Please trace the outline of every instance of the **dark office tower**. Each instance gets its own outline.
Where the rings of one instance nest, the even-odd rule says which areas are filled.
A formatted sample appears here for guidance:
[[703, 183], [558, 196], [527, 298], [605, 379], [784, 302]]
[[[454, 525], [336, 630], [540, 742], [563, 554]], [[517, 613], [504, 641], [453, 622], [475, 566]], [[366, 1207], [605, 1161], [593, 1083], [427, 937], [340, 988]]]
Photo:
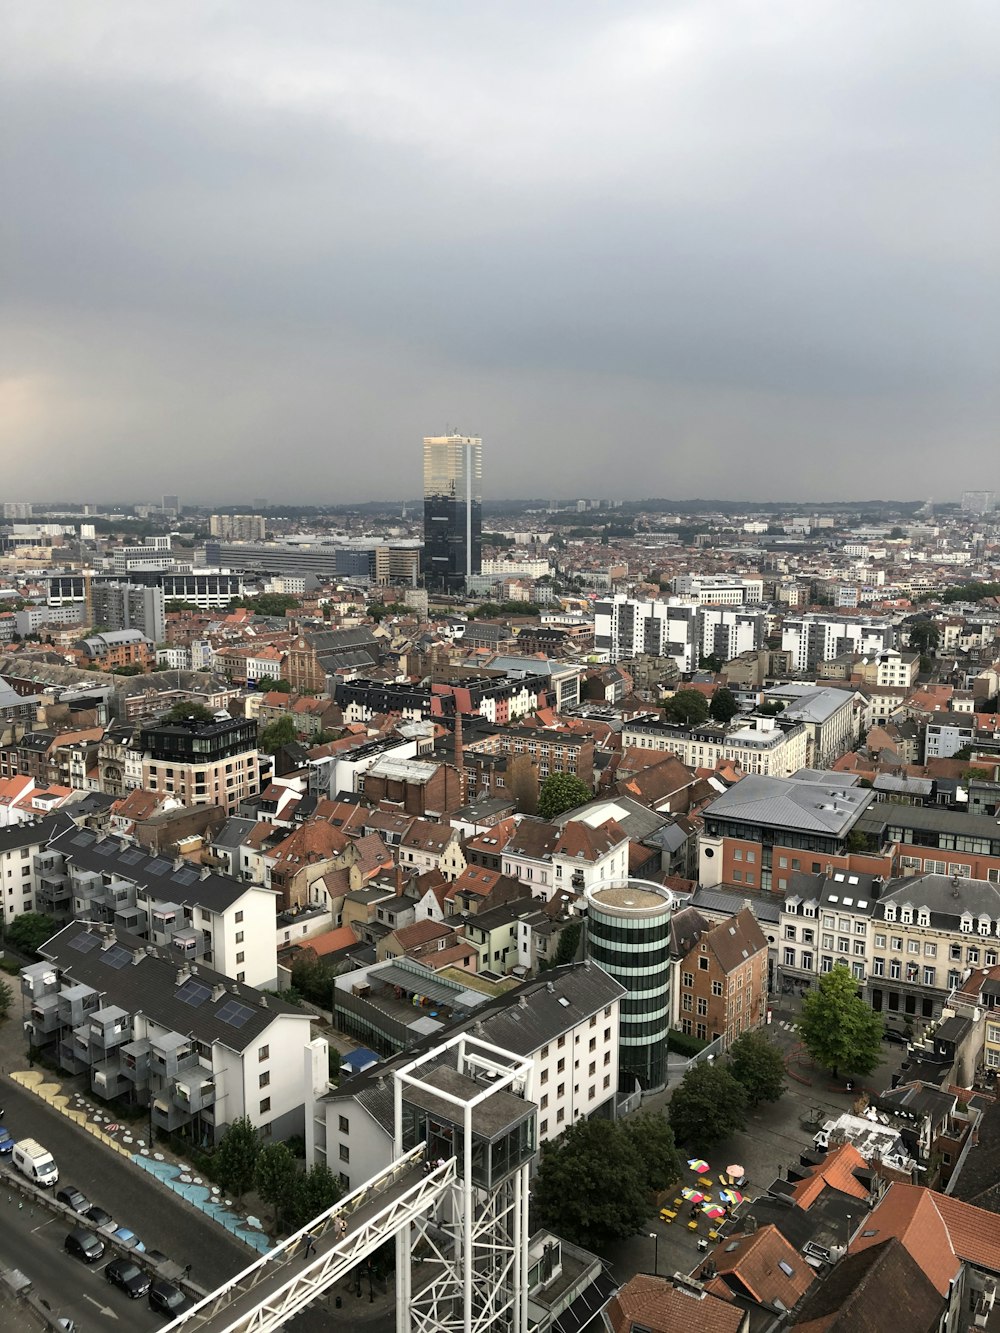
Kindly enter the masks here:
[[468, 576], [481, 573], [482, 442], [480, 438], [451, 434], [441, 437], [425, 437], [423, 445], [424, 501], [424, 536], [423, 571], [427, 586], [447, 590], [461, 590]]

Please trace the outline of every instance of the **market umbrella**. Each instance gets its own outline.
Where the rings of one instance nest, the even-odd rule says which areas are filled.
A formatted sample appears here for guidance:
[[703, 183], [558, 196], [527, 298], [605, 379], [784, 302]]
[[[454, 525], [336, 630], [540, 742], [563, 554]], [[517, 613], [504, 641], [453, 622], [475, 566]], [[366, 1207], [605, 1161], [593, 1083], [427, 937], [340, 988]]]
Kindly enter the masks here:
[[702, 1203], [702, 1211], [710, 1218], [715, 1220], [724, 1216], [724, 1209], [713, 1203]]
[[726, 1174], [735, 1177], [741, 1177], [745, 1175], [745, 1169], [743, 1165], [734, 1163], [726, 1167]]
[[692, 1188], [688, 1187], [681, 1190], [682, 1197], [691, 1202], [696, 1204], [704, 1202], [706, 1198], [705, 1192]]
[[741, 1203], [744, 1198], [743, 1194], [738, 1190], [730, 1188], [723, 1188], [720, 1192], [720, 1198], [725, 1202], [734, 1205]]
[[691, 1158], [687, 1163], [689, 1168], [697, 1174], [706, 1174], [710, 1168], [708, 1163], [704, 1159], [698, 1158]]

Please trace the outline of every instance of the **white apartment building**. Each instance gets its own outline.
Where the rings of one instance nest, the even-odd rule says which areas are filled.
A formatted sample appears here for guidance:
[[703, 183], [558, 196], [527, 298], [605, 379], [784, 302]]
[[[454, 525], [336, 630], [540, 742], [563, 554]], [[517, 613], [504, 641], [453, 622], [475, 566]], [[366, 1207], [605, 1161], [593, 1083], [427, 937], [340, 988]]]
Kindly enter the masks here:
[[792, 653], [796, 671], [807, 671], [824, 661], [829, 661], [846, 653], [873, 654], [898, 645], [898, 630], [889, 619], [876, 617], [849, 617], [829, 616], [819, 613], [809, 613], [802, 615], [785, 617], [782, 629], [782, 650]]
[[647, 717], [626, 722], [622, 732], [623, 747], [634, 746], [665, 751], [673, 754], [691, 768], [713, 767], [722, 759], [734, 761], [744, 772], [785, 778], [807, 765], [810, 745], [809, 732], [805, 725], [799, 723], [785, 730], [772, 718], [755, 718], [748, 722], [739, 722], [729, 730], [720, 724], [708, 723], [688, 729]]
[[764, 581], [760, 578], [748, 577], [732, 577], [692, 574], [676, 576], [671, 582], [671, 590], [676, 594], [701, 605], [723, 605], [734, 606], [763, 602]]
[[595, 604], [595, 649], [607, 651], [610, 663], [630, 659], [642, 654], [673, 658], [681, 673], [695, 671], [704, 655], [717, 654], [723, 661], [763, 646], [767, 631], [766, 613], [760, 608], [741, 609], [741, 605], [702, 605], [675, 597], [647, 602], [616, 594]]
[[[625, 989], [597, 965], [587, 962], [549, 970], [543, 979], [529, 981], [502, 996], [477, 1004], [469, 1017], [433, 1035], [434, 1043], [474, 1025], [477, 1037], [532, 1060], [532, 1073], [524, 1095], [538, 1105], [538, 1142], [551, 1141], [573, 1122], [596, 1115], [613, 1119], [619, 1072], [619, 1009]], [[393, 1097], [390, 1062], [381, 1063], [335, 1088], [328, 1081], [327, 1044], [321, 1037], [305, 1052], [305, 1076], [307, 1165], [323, 1162], [340, 1177], [345, 1189], [355, 1187], [392, 1161]], [[397, 1058], [412, 1058], [418, 1047]]]

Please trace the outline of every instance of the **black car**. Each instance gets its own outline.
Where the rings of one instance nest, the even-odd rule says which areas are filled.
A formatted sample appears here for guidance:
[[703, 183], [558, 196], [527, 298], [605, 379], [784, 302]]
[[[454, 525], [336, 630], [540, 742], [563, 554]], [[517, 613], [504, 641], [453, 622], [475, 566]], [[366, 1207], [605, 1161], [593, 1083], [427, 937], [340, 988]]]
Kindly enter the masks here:
[[91, 1206], [89, 1199], [79, 1190], [72, 1186], [68, 1186], [58, 1190], [55, 1195], [56, 1199], [79, 1214], [85, 1214]]
[[122, 1289], [132, 1299], [137, 1299], [148, 1293], [151, 1284], [149, 1276], [130, 1259], [119, 1258], [109, 1262], [104, 1271], [106, 1280]]
[[892, 1028], [886, 1028], [883, 1033], [883, 1040], [891, 1044], [895, 1044], [905, 1046], [909, 1045], [909, 1040], [904, 1033]]
[[194, 1303], [177, 1285], [162, 1279], [156, 1279], [151, 1284], [148, 1295], [149, 1305], [154, 1311], [171, 1319], [178, 1317], [193, 1307]]
[[95, 1225], [99, 1230], [110, 1233], [117, 1229], [117, 1221], [104, 1209], [97, 1205], [92, 1205], [84, 1210], [83, 1215]]
[[83, 1228], [75, 1228], [65, 1236], [64, 1245], [66, 1252], [86, 1263], [90, 1264], [98, 1261], [104, 1256], [106, 1249], [104, 1241], [93, 1233]]

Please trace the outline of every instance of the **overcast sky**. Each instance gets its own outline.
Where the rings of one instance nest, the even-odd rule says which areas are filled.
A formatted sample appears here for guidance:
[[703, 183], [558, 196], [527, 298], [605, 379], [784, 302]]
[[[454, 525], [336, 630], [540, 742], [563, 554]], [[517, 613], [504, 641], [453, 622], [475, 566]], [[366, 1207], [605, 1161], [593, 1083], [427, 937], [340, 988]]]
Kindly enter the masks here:
[[7, 0], [0, 52], [2, 311], [0, 318], [0, 498], [142, 499], [176, 491], [189, 503], [268, 497], [329, 503], [420, 494], [421, 437], [450, 428], [483, 435], [485, 496], [953, 497], [966, 485], [1000, 485], [1000, 7], [995, 0], [548, 0], [160, 0]]

